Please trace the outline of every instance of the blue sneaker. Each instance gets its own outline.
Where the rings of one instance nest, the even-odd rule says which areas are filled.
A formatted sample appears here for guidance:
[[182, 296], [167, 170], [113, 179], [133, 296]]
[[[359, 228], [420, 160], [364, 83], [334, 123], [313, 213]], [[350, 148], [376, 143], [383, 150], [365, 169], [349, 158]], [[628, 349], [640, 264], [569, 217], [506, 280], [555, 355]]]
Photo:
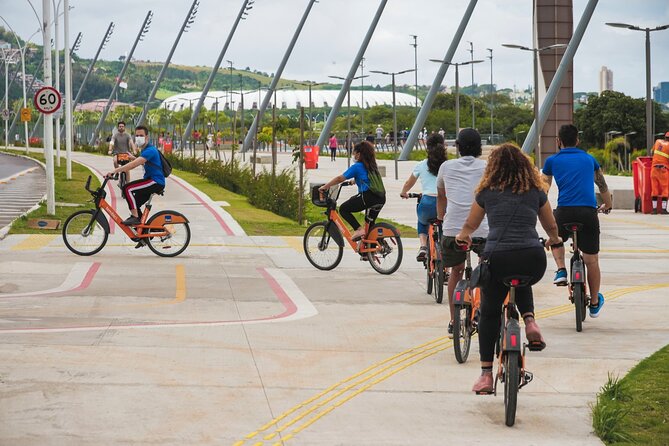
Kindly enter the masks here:
[[557, 286], [566, 286], [568, 283], [567, 275], [567, 271], [566, 268], [561, 268], [556, 271], [555, 276], [553, 283]]
[[589, 309], [590, 317], [593, 318], [597, 318], [605, 302], [604, 296], [600, 293], [598, 293], [598, 301], [597, 305], [590, 304]]

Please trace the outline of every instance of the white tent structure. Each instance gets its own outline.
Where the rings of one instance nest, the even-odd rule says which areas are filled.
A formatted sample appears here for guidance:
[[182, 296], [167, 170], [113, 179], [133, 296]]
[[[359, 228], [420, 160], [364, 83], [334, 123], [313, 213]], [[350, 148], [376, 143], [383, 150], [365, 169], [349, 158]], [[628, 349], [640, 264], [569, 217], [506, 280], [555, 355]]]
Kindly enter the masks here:
[[[309, 108], [309, 90], [276, 90], [277, 109], [298, 109], [302, 107]], [[218, 101], [218, 109], [222, 111], [240, 107], [240, 96], [238, 92], [231, 94], [225, 91], [210, 91], [204, 102], [204, 107], [208, 110], [214, 110]], [[178, 111], [190, 108], [196, 103], [202, 92], [190, 92], [172, 96], [166, 99], [161, 103], [161, 107], [173, 111]], [[327, 108], [332, 107], [340, 90], [312, 90], [311, 96], [313, 108]], [[388, 91], [366, 90], [364, 94], [364, 103], [365, 108], [381, 105], [392, 105], [392, 92]], [[246, 110], [255, 110], [268, 90], [262, 90], [244, 91], [244, 106]], [[396, 92], [396, 106], [415, 106], [415, 96]], [[363, 92], [359, 90], [351, 90], [351, 107], [361, 107], [363, 100]], [[274, 102], [270, 101], [270, 108]]]

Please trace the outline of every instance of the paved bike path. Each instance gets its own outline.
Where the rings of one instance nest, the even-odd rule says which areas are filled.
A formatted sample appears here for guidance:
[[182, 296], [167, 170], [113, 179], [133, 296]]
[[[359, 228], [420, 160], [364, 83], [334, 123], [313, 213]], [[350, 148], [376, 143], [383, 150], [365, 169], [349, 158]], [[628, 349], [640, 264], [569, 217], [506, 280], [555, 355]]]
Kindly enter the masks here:
[[[602, 444], [592, 433], [588, 406], [609, 372], [622, 374], [642, 358], [669, 342], [669, 331], [663, 322], [669, 316], [663, 272], [669, 239], [669, 226], [661, 218], [622, 212], [602, 217], [604, 290], [609, 300], [600, 319], [586, 321], [583, 334], [574, 331], [573, 308], [566, 303], [565, 289], [550, 285], [550, 270], [536, 289], [538, 318], [549, 346], [542, 353], [529, 353], [527, 366], [536, 379], [520, 392], [516, 427], [503, 426], [503, 397], [476, 397], [469, 390], [478, 372], [476, 344], [466, 364], [457, 364], [445, 332], [448, 310], [424, 293], [424, 272], [413, 259], [416, 239], [403, 239], [407, 248], [401, 270], [390, 276], [380, 276], [348, 250], [340, 267], [330, 272], [316, 271], [304, 258], [298, 237], [252, 237], [228, 234], [215, 215], [186, 189], [168, 183], [166, 194], [155, 201], [154, 211], [167, 208], [183, 212], [193, 223], [193, 242], [185, 253], [174, 259], [161, 259], [115, 234], [100, 254], [86, 259], [67, 252], [57, 236], [10, 236], [0, 244], [0, 309], [1, 399], [0, 444], [286, 444], [290, 445], [375, 444], [512, 444]], [[79, 159], [105, 173], [110, 159], [83, 154]], [[125, 204], [117, 198], [117, 209], [125, 210]]]

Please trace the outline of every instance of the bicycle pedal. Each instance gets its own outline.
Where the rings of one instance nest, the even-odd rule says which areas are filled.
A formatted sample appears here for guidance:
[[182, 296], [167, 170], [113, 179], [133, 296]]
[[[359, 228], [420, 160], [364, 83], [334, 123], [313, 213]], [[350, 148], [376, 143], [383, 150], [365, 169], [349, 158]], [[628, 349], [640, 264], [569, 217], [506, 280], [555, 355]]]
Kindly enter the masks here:
[[519, 385], [519, 389], [532, 382], [533, 378], [533, 373], [528, 371], [524, 371], [521, 377], [521, 381]]

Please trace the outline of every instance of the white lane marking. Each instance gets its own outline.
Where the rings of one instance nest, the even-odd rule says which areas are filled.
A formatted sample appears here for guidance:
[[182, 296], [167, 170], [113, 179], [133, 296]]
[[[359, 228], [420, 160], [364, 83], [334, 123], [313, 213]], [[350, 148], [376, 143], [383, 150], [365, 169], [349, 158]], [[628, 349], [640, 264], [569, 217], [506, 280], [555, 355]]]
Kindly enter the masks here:
[[[284, 312], [267, 317], [245, 320], [207, 321], [160, 323], [145, 322], [141, 323], [114, 325], [114, 318], [104, 325], [50, 328], [46, 327], [0, 329], [0, 333], [13, 333], [20, 334], [43, 333], [84, 332], [108, 330], [121, 330], [140, 329], [213, 327], [235, 325], [286, 322], [307, 318], [316, 315], [318, 311], [292, 280], [283, 272], [277, 269], [269, 268], [259, 268], [260, 273], [266, 278], [270, 287], [277, 296], [278, 300], [284, 305]], [[267, 276], [271, 276], [271, 280], [267, 280]]]
[[4, 294], [0, 294], [0, 304], [4, 303], [2, 299], [14, 298], [35, 297], [59, 293], [69, 292], [83, 285], [91, 269], [96, 264], [93, 262], [78, 262], [73, 267], [64, 281], [57, 287], [46, 290], [22, 293]]

